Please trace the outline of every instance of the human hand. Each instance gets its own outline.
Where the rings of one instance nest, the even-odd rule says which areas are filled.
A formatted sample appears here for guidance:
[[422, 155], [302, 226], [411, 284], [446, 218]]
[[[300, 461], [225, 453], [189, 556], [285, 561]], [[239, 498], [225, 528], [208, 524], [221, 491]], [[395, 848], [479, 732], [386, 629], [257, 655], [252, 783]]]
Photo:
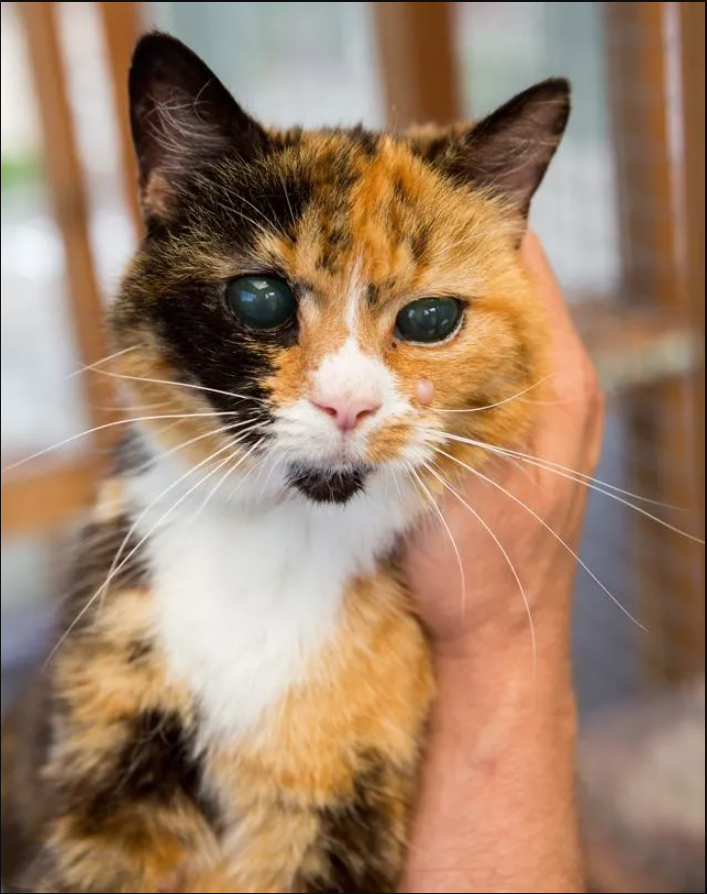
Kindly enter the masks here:
[[588, 489], [556, 471], [561, 466], [586, 476], [592, 473], [599, 457], [604, 407], [593, 368], [568, 315], [559, 288], [537, 238], [528, 235], [522, 248], [523, 259], [534, 279], [551, 328], [554, 371], [549, 399], [537, 402], [535, 424], [526, 455], [543, 459], [494, 462], [481, 471], [487, 481], [471, 476], [454, 484], [469, 509], [451, 494], [441, 508], [463, 565], [466, 588], [462, 599], [456, 556], [446, 529], [433, 519], [409, 541], [405, 555], [406, 568], [421, 617], [433, 637], [438, 688], [407, 870], [401, 892], [536, 891], [582, 892], [582, 868], [574, 797], [576, 720], [569, 656], [571, 592]]
[[[516, 651], [523, 646], [536, 651], [549, 615], [554, 638], [567, 627], [577, 551], [586, 506], [587, 486], [568, 477], [567, 468], [580, 476], [592, 475], [599, 458], [603, 427], [603, 402], [594, 369], [569, 315], [559, 287], [538, 239], [529, 233], [520, 252], [534, 281], [551, 329], [553, 371], [547, 400], [538, 400], [533, 433], [525, 453], [537, 459], [537, 465], [527, 458], [497, 459], [481, 471], [487, 480], [470, 475], [456, 486], [460, 495], [485, 524], [451, 494], [442, 505], [449, 532], [434, 517], [410, 539], [405, 555], [406, 568], [423, 621], [433, 637], [438, 657], [479, 652], [489, 637], [492, 649], [508, 645]], [[466, 592], [462, 593], [457, 557], [451, 543], [453, 537], [463, 566]], [[521, 399], [534, 400], [531, 393]]]

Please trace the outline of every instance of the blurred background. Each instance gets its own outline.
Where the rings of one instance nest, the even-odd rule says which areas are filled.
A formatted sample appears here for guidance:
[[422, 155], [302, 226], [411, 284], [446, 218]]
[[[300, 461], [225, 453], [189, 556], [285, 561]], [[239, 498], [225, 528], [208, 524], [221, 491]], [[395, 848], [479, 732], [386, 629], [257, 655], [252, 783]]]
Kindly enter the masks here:
[[[104, 378], [75, 372], [108, 354], [99, 319], [140, 233], [125, 103], [126, 68], [134, 39], [145, 28], [158, 26], [188, 41], [255, 115], [275, 125], [358, 123], [377, 127], [478, 116], [533, 82], [554, 74], [568, 75], [575, 84], [575, 111], [569, 133], [533, 209], [533, 224], [545, 241], [611, 400], [601, 479], [681, 509], [662, 516], [702, 536], [704, 528], [704, 3], [476, 2], [190, 3], [2, 2], [2, 466], [117, 417], [116, 400]], [[704, 891], [704, 549], [598, 492], [592, 497], [582, 558], [620, 602], [649, 629], [645, 634], [581, 571], [576, 582], [575, 662], [582, 721], [582, 805], [591, 882], [598, 891]], [[2, 710], [47, 633], [67, 542], [89, 500], [106, 455], [107, 439], [100, 434], [75, 440], [2, 479]]]

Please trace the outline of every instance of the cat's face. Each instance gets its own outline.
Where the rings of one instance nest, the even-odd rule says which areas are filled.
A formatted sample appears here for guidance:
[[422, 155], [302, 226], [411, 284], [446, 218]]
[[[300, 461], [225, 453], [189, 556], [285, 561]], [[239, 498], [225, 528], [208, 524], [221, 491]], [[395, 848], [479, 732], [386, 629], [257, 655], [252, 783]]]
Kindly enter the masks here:
[[530, 202], [568, 121], [569, 97], [566, 82], [548, 82], [516, 99], [475, 128], [381, 136], [360, 130], [279, 133], [264, 130], [244, 113], [205, 66], [177, 41], [153, 34], [139, 44], [131, 76], [132, 115], [148, 234], [127, 276], [113, 315], [121, 375], [127, 376], [140, 403], [170, 417], [150, 423], [166, 450], [191, 441], [182, 451], [195, 464], [241, 463], [244, 473], [260, 465], [284, 491], [303, 493], [313, 501], [345, 502], [365, 489], [372, 477], [391, 472], [429, 480], [429, 464], [442, 473], [450, 461], [434, 448], [477, 464], [485, 453], [446, 435], [503, 446], [518, 442], [528, 428], [530, 403], [511, 399], [537, 384], [544, 376], [544, 326], [517, 252]]

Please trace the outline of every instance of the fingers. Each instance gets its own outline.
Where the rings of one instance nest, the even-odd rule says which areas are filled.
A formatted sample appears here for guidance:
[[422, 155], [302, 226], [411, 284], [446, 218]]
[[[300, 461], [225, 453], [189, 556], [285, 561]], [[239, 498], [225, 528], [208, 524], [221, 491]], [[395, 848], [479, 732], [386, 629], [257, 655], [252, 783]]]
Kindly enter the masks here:
[[576, 386], [582, 384], [584, 380], [592, 371], [592, 366], [567, 307], [561, 288], [556, 278], [540, 241], [533, 233], [527, 233], [521, 248], [521, 256], [536, 286], [536, 293], [545, 310], [553, 344], [553, 357], [556, 385], [559, 381], [574, 382]]
[[551, 318], [551, 324], [570, 329], [576, 335], [575, 328], [567, 308], [561, 289], [552, 269], [541, 242], [533, 232], [527, 232], [521, 247], [521, 256], [528, 271], [536, 284], [538, 294]]
[[557, 281], [539, 239], [533, 233], [527, 233], [521, 248], [521, 256], [536, 285], [537, 295], [545, 310], [553, 344], [553, 388], [558, 404], [540, 411], [536, 433], [536, 443], [539, 454], [553, 455], [560, 460], [593, 466], [598, 456], [601, 440], [603, 416], [603, 401], [594, 368], [577, 332]]

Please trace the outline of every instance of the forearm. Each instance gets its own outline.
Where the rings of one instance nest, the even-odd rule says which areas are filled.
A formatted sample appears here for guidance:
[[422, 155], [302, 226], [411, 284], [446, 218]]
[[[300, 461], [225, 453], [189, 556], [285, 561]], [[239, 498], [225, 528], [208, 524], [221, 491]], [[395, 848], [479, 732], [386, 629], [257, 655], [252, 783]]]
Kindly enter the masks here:
[[565, 643], [565, 631], [538, 631], [538, 661], [534, 676], [529, 649], [479, 647], [480, 658], [446, 658], [438, 668], [440, 694], [434, 718], [429, 755], [423, 774], [422, 792], [407, 875], [400, 890], [406, 892], [581, 892], [583, 888], [574, 799], [576, 718]]

